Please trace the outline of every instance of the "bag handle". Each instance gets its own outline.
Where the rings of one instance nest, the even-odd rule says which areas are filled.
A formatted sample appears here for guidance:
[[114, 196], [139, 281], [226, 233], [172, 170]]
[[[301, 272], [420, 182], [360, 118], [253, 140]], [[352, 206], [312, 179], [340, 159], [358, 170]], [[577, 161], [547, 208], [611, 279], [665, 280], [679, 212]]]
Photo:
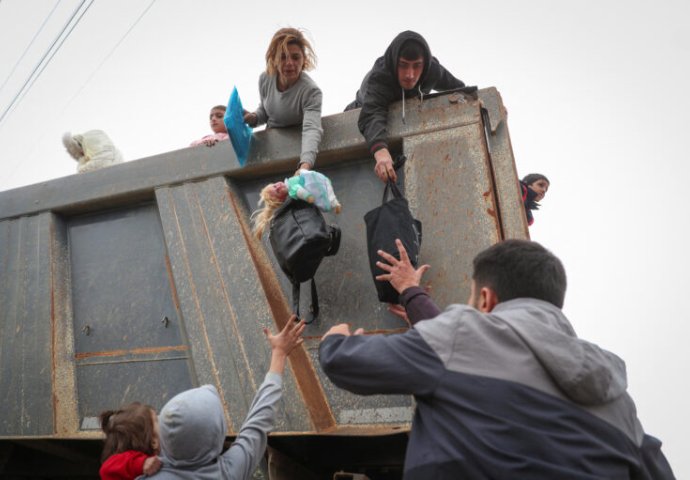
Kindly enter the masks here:
[[[385, 187], [382, 200], [382, 204], [386, 203], [389, 190], [392, 191], [394, 198], [404, 198], [398, 186], [389, 178]], [[407, 159], [404, 154], [399, 154], [395, 159], [393, 165], [394, 170], [397, 171], [404, 165]]]
[[[311, 283], [311, 301], [309, 309], [309, 315], [310, 319], [305, 320], [305, 324], [311, 324], [318, 318], [319, 312], [319, 308], [318, 295], [315, 281], [312, 276]], [[297, 316], [299, 320], [300, 317], [299, 309], [300, 297], [300, 282], [292, 281], [292, 288], [293, 286], [292, 295], [293, 311]]]

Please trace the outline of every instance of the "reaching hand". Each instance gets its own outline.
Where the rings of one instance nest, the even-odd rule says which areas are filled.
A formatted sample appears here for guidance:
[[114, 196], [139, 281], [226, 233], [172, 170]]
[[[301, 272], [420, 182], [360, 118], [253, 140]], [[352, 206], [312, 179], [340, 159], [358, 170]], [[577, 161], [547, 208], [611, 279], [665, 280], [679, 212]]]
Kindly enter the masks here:
[[408, 326], [408, 327], [412, 328], [412, 325], [407, 314], [406, 309], [402, 305], [398, 304], [389, 304], [388, 309], [389, 312], [404, 320]]
[[268, 328], [262, 328], [271, 346], [272, 352], [287, 356], [298, 346], [303, 343], [303, 339], [301, 336], [305, 328], [304, 320], [296, 321], [297, 319], [296, 315], [292, 315], [288, 320], [281, 332], [276, 335], [273, 335]]
[[243, 118], [244, 122], [248, 124], [251, 127], [256, 127], [258, 120], [256, 113], [244, 110], [243, 113]]
[[376, 276], [376, 280], [383, 281], [388, 281], [399, 294], [408, 288], [415, 286], [419, 286], [423, 275], [430, 267], [429, 265], [423, 265], [417, 269], [414, 268], [410, 261], [405, 248], [400, 240], [396, 238], [396, 244], [400, 257], [399, 261], [393, 256], [381, 250], [376, 253], [389, 263], [385, 263], [378, 261], [376, 266], [389, 273]]
[[322, 340], [331, 335], [338, 334], [347, 336], [356, 335], [360, 335], [364, 332], [363, 328], [359, 328], [353, 333], [350, 332], [350, 328], [349, 324], [345, 323], [341, 323], [330, 328], [328, 332], [323, 336], [321, 340]]
[[393, 166], [393, 160], [388, 149], [386, 148], [382, 148], [374, 153], [375, 161], [376, 159], [375, 172], [380, 180], [385, 183], [390, 179], [395, 183], [397, 180], [397, 175]]
[[145, 459], [143, 466], [143, 473], [147, 476], [151, 476], [158, 472], [162, 466], [162, 462], [160, 460], [157, 456], [152, 456]]

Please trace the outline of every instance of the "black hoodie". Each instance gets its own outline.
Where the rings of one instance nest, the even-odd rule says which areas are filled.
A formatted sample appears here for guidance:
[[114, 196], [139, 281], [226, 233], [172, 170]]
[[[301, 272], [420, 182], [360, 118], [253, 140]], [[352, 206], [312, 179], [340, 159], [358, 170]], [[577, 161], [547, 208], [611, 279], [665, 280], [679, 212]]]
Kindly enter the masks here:
[[[386, 140], [388, 135], [387, 128], [387, 119], [388, 107], [392, 102], [406, 98], [427, 94], [432, 90], [439, 91], [462, 88], [466, 85], [446, 70], [431, 53], [430, 49], [425, 39], [418, 33], [411, 31], [404, 31], [396, 36], [386, 50], [383, 56], [376, 60], [373, 67], [364, 78], [361, 86], [356, 95], [355, 101], [348, 105], [345, 111], [361, 107], [358, 123], [359, 129], [369, 145], [371, 154], [382, 148], [387, 148]], [[421, 44], [425, 52], [424, 57], [425, 61], [423, 71], [419, 81], [412, 90], [403, 90], [398, 81], [397, 67], [401, 46], [408, 40], [413, 40]], [[476, 87], [467, 87], [468, 93], [476, 91]]]

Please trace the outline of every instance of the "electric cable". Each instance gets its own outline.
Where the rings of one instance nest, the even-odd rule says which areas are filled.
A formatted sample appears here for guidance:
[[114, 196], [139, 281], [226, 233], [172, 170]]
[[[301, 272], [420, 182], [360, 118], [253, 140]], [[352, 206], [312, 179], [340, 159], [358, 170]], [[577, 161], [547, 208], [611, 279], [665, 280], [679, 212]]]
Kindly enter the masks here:
[[[66, 40], [91, 6], [95, 0], [90, 0], [87, 6], [82, 11], [81, 8], [87, 0], [83, 0], [74, 11], [60, 33], [43, 56], [18, 92], [10, 103], [0, 116], [0, 126], [2, 126], [4, 120], [12, 108], [22, 100], [45, 69], [55, 55], [60, 49]], [[73, 19], [79, 15], [77, 19]]]
[[60, 113], [60, 116], [82, 92], [107, 61], [111, 58], [114, 53], [142, 19], [151, 8], [156, 1], [157, 0], [152, 0], [149, 4], [142, 12], [139, 16], [116, 43], [113, 47], [89, 76], [76, 92], [65, 105]]
[[0, 87], [0, 93], [16, 70], [18, 66], [24, 58], [34, 43], [37, 38], [43, 30], [48, 21], [51, 17], [61, 2], [61, 0], [57, 0], [54, 6], [42, 23], [37, 31], [19, 58], [14, 65], [4, 81]]

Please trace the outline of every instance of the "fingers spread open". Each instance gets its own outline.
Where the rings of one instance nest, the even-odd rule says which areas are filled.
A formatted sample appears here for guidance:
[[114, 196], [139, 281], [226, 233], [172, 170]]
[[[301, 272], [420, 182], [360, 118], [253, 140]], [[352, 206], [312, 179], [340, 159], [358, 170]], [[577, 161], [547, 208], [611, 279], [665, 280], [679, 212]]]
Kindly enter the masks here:
[[387, 272], [391, 272], [393, 270], [394, 266], [378, 261], [376, 264], [378, 267]]
[[394, 265], [398, 263], [398, 260], [392, 255], [382, 250], [378, 250], [378, 255], [385, 259], [389, 264]]
[[400, 239], [396, 239], [396, 243], [400, 256], [401, 260], [400, 261], [404, 263], [408, 263], [409, 262], [409, 258], [405, 248], [403, 244]]

